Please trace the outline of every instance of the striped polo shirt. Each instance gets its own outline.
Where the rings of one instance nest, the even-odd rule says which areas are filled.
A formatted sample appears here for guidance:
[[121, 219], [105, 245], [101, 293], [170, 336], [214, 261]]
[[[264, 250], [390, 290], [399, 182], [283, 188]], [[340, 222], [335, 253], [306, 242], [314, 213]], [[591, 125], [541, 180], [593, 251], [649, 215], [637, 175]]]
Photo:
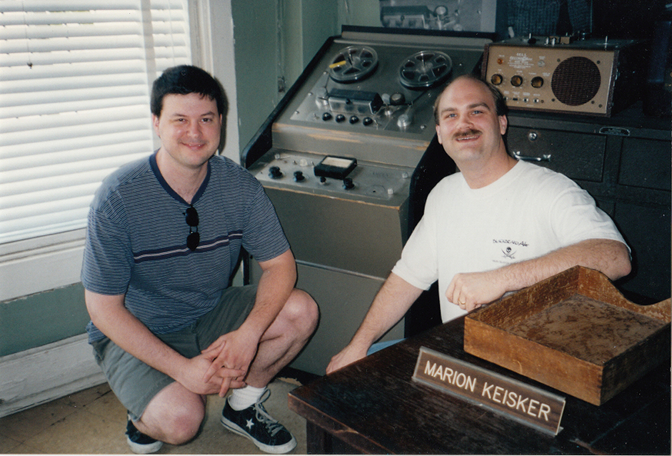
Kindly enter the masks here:
[[[199, 215], [200, 244], [194, 252], [185, 245], [189, 227], [186, 222], [185, 212], [189, 205], [169, 187], [158, 170], [155, 153], [147, 158], [128, 164], [108, 176], [97, 191], [89, 212], [85, 249], [81, 278], [85, 289], [104, 295], [125, 294], [125, 307], [155, 334], [169, 333], [186, 327], [215, 307], [233, 272], [242, 246], [259, 261], [271, 260], [290, 248], [273, 207], [259, 182], [239, 165], [226, 157], [213, 156], [208, 164], [208, 174], [191, 203]], [[104, 335], [90, 322], [87, 328], [90, 342], [100, 340]]]

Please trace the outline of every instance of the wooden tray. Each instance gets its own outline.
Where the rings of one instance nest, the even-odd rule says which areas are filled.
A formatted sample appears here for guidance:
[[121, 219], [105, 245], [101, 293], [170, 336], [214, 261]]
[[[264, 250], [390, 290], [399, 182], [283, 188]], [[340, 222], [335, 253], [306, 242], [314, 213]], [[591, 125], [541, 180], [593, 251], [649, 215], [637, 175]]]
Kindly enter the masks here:
[[465, 319], [464, 344], [465, 351], [595, 405], [603, 404], [661, 362], [670, 358], [670, 299], [650, 306], [640, 306], [625, 299], [604, 275], [597, 271], [581, 267], [575, 267], [467, 315]]

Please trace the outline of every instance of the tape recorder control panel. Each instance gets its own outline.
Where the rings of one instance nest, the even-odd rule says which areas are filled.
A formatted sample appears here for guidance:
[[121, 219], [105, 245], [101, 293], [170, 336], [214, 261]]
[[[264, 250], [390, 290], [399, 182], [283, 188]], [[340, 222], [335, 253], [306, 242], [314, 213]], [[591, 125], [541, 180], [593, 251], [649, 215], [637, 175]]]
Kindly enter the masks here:
[[400, 203], [406, 198], [413, 170], [412, 168], [363, 162], [352, 158], [329, 155], [325, 156], [305, 153], [271, 150], [255, 163], [249, 170], [264, 186], [282, 188], [314, 194], [320, 194], [344, 197], [375, 202]]

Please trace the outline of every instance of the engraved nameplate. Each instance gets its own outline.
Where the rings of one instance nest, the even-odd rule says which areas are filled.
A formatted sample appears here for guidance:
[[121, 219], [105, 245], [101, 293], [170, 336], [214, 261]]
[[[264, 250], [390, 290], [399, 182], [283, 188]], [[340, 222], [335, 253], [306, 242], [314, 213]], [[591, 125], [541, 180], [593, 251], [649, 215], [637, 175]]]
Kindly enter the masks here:
[[565, 404], [564, 398], [540, 389], [486, 370], [421, 346], [412, 380], [484, 406], [494, 412], [503, 414], [519, 422], [556, 435], [560, 430], [560, 424]]

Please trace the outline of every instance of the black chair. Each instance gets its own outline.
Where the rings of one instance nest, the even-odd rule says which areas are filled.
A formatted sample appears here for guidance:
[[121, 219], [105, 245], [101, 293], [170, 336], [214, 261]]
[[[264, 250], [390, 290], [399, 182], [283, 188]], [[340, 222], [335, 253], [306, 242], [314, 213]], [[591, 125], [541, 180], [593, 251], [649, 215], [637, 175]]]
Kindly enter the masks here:
[[[435, 135], [416, 168], [412, 176], [409, 195], [408, 234], [410, 235], [424, 214], [425, 203], [429, 193], [442, 178], [455, 172], [457, 168], [454, 162], [446, 153]], [[438, 281], [418, 298], [408, 311], [405, 317], [404, 337], [410, 337], [441, 323], [438, 290]]]

